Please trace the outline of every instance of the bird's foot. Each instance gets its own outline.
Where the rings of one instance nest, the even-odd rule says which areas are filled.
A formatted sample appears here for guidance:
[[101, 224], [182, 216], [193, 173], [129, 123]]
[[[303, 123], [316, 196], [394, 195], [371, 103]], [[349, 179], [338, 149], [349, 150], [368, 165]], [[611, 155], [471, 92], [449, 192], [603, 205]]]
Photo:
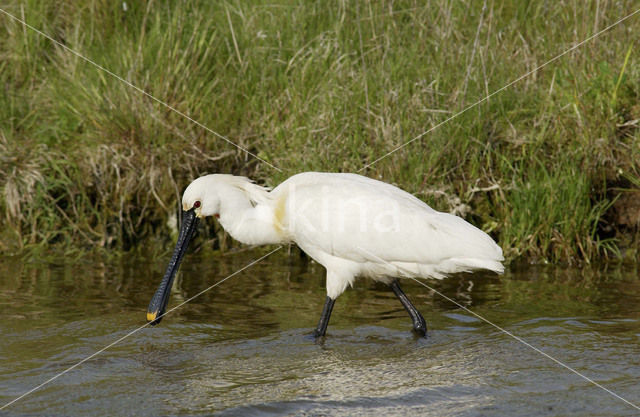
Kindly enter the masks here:
[[325, 333], [318, 329], [316, 329], [309, 335], [315, 339], [323, 338], [325, 337]]
[[326, 334], [320, 333], [317, 329], [312, 332], [306, 335], [305, 339], [313, 342], [320, 345], [323, 345], [325, 340], [325, 335]]
[[427, 331], [427, 327], [426, 323], [423, 318], [422, 320], [415, 321], [413, 327], [413, 332], [417, 335], [421, 337], [426, 337]]

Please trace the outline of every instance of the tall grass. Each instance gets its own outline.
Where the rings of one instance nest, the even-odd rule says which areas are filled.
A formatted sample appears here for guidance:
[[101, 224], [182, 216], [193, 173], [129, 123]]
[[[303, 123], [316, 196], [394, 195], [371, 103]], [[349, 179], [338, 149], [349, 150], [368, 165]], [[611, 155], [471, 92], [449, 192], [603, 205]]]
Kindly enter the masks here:
[[[247, 175], [272, 186], [296, 172], [311, 170], [357, 172], [371, 162], [637, 8], [633, 1], [609, 2], [453, 2], [441, 0], [422, 2], [190, 1], [117, 2], [98, 0], [87, 2], [8, 2], [7, 10], [67, 46], [280, 168], [278, 172], [3, 14], [0, 18], [0, 185], [0, 250], [5, 253], [54, 248], [81, 252], [95, 248], [127, 250], [143, 246], [162, 248], [175, 235], [179, 196], [190, 180], [203, 173], [222, 172]], [[640, 82], [637, 47], [640, 35], [640, 16], [636, 16], [361, 172], [401, 186], [441, 210], [456, 212], [493, 234], [510, 257], [566, 262], [591, 261], [604, 256], [637, 255], [637, 226], [615, 224], [617, 194], [638, 192], [640, 181], [639, 106]], [[218, 235], [210, 222], [204, 233], [215, 241]]]

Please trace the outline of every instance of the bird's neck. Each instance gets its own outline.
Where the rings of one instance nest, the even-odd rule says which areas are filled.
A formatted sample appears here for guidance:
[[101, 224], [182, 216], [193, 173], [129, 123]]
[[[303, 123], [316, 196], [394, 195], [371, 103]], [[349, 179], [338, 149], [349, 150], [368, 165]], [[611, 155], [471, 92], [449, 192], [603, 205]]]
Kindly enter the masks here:
[[221, 202], [219, 221], [225, 230], [235, 239], [245, 244], [254, 245], [282, 243], [285, 239], [281, 231], [274, 226], [274, 211], [270, 204], [263, 203], [254, 205], [243, 190], [235, 190], [226, 196]]

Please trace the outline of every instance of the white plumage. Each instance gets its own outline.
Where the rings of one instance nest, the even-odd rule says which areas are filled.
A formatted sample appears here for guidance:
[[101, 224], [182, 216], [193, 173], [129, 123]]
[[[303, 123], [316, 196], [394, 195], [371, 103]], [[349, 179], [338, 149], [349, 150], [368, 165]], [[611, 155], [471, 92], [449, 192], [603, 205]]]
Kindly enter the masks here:
[[488, 235], [457, 216], [436, 211], [414, 196], [392, 185], [355, 174], [308, 172], [294, 175], [271, 191], [254, 184], [246, 178], [219, 174], [209, 175], [196, 179], [184, 192], [183, 207], [187, 211], [197, 200], [203, 203], [196, 211], [197, 217], [218, 214], [221, 224], [232, 237], [246, 244], [295, 243], [312, 258], [327, 268], [327, 294], [335, 300], [358, 275], [389, 283], [393, 278], [406, 276], [442, 278], [451, 273], [484, 269], [502, 273], [503, 251]]

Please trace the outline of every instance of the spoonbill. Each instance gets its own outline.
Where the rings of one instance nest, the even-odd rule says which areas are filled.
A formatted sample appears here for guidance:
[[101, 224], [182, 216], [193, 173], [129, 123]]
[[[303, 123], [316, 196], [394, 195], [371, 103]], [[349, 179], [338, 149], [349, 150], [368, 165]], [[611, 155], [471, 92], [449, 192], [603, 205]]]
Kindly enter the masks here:
[[414, 331], [423, 337], [428, 327], [423, 317], [400, 288], [398, 278], [417, 277], [441, 279], [452, 273], [482, 269], [503, 273], [503, 252], [489, 235], [457, 216], [436, 211], [416, 197], [390, 184], [355, 174], [306, 172], [291, 177], [272, 190], [258, 185], [244, 177], [222, 174], [207, 175], [196, 179], [186, 189], [182, 197], [183, 219], [175, 249], [164, 276], [148, 307], [147, 321], [154, 325], [159, 323], [166, 309], [174, 277], [200, 218], [214, 215], [226, 231], [235, 239], [243, 243], [253, 245], [295, 243], [309, 256], [325, 267], [327, 295], [319, 323], [313, 334], [317, 337], [324, 337], [336, 298], [359, 277], [368, 277], [389, 285], [412, 319]]

